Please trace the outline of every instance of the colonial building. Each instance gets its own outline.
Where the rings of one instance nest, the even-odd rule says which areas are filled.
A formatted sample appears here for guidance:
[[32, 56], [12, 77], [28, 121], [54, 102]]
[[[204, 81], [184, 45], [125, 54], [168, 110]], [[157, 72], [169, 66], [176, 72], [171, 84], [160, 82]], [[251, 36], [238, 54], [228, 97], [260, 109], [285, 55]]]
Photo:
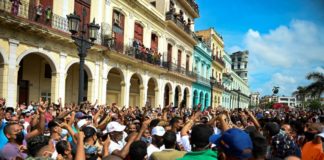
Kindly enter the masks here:
[[252, 94], [251, 92], [250, 99], [251, 97], [250, 101], [250, 105], [254, 107], [259, 107], [260, 101], [260, 93], [258, 92], [253, 92]]
[[206, 30], [195, 31], [197, 35], [202, 37], [202, 38], [210, 49], [212, 53], [212, 63], [211, 76], [215, 78], [216, 82], [213, 87], [213, 101], [212, 107], [217, 107], [221, 105], [222, 95], [223, 90], [224, 92], [224, 88], [222, 84], [222, 74], [225, 67], [225, 64], [223, 60], [224, 50], [224, 44], [222, 36], [215, 31], [214, 28], [210, 28]]
[[18, 103], [34, 101], [41, 97], [53, 102], [60, 98], [65, 103], [77, 102], [79, 77], [79, 60], [77, 48], [71, 38], [68, 29], [66, 16], [74, 11], [81, 16], [85, 9], [86, 15], [80, 21], [87, 24], [95, 18], [96, 23], [100, 23], [100, 32], [94, 45], [88, 52], [85, 63], [85, 98], [93, 103], [97, 99], [99, 104], [110, 104], [115, 102], [120, 106], [143, 106], [148, 102], [154, 107], [166, 105], [173, 102], [176, 106], [183, 100], [188, 107], [192, 106], [192, 83], [197, 80], [192, 71], [193, 67], [193, 48], [197, 43], [192, 34], [195, 18], [199, 17], [198, 5], [192, 0], [181, 0], [177, 1], [169, 0], [97, 0], [93, 1], [87, 0], [66, 0], [62, 1], [52, 0], [22, 0], [22, 4], [17, 6], [12, 4], [11, 0], [1, 0], [0, 5], [0, 60], [2, 64], [0, 68], [0, 97], [7, 98], [7, 106], [14, 106]]
[[247, 83], [248, 83], [248, 79], [247, 76], [248, 72], [247, 68], [248, 62], [248, 51], [240, 51], [236, 52], [231, 55], [232, 63], [232, 70], [238, 75]]
[[223, 80], [222, 82], [224, 87], [224, 91], [222, 93], [222, 101], [221, 106], [225, 108], [230, 108], [231, 104], [231, 93], [232, 95], [231, 88], [232, 88], [231, 85], [233, 81], [231, 65], [232, 65], [232, 62], [230, 56], [225, 52], [223, 56], [223, 57], [225, 64], [225, 68], [223, 72]]
[[194, 61], [193, 70], [195, 74], [196, 72], [197, 81], [192, 84], [193, 102], [195, 106], [199, 104], [201, 104], [203, 108], [209, 107], [210, 105], [211, 89], [210, 82], [211, 72], [212, 60], [211, 55], [211, 51], [207, 45], [202, 41], [198, 41], [200, 42], [195, 46], [194, 51]]

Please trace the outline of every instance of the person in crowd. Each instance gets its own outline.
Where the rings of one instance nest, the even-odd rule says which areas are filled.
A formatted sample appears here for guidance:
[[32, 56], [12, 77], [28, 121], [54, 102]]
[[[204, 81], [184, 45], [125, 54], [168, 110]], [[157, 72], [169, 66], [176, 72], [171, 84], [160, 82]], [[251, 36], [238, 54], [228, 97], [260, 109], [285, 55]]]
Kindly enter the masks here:
[[151, 133], [152, 135], [152, 142], [147, 148], [147, 154], [149, 158], [153, 152], [162, 151], [160, 150], [164, 149], [163, 142], [163, 135], [165, 134], [165, 130], [164, 128], [160, 126], [157, 126], [153, 128]]
[[323, 142], [322, 139], [324, 139], [323, 125], [320, 123], [314, 123], [310, 124], [305, 133], [306, 139], [307, 141], [302, 148], [302, 159], [309, 160], [307, 159], [314, 160], [323, 160], [324, 158], [323, 146]]
[[150, 160], [175, 160], [184, 156], [186, 152], [185, 151], [181, 151], [175, 150], [176, 144], [176, 138], [177, 140], [176, 133], [173, 131], [166, 131], [164, 135], [163, 136], [163, 143], [165, 147], [166, 148], [159, 152], [153, 152], [150, 158], [152, 159]]
[[146, 148], [147, 146], [145, 142], [141, 141], [136, 141], [132, 143], [129, 150], [129, 156], [131, 160], [146, 160], [147, 158], [147, 152]]

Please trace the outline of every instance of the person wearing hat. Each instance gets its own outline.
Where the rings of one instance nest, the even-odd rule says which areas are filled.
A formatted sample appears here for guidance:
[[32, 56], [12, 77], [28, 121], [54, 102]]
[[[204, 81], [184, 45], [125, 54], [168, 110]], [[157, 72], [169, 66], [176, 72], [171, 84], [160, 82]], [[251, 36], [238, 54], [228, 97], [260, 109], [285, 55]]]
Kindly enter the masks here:
[[127, 126], [122, 125], [119, 123], [115, 121], [113, 121], [108, 123], [106, 129], [110, 137], [111, 141], [109, 147], [109, 154], [113, 154], [122, 158], [124, 158], [126, 157], [128, 153], [128, 151], [126, 155], [124, 155], [126, 154], [122, 151], [125, 146], [122, 142], [123, 140], [123, 133], [126, 127]]
[[151, 133], [152, 137], [152, 143], [148, 146], [147, 150], [147, 154], [149, 158], [150, 158], [150, 157], [153, 152], [157, 152], [162, 150], [163, 148], [164, 150], [163, 141], [163, 135], [165, 134], [165, 130], [164, 128], [160, 126], [157, 126], [153, 128]]
[[309, 160], [307, 159], [318, 160], [322, 160], [324, 159], [323, 144], [324, 135], [323, 126], [321, 123], [312, 123], [308, 128], [306, 133], [305, 131], [306, 140], [308, 140], [308, 141], [302, 148], [302, 159]]
[[153, 160], [174, 160], [178, 158], [180, 158], [184, 156], [186, 152], [185, 151], [181, 151], [175, 150], [176, 144], [176, 133], [172, 131], [167, 131], [163, 136], [163, 143], [165, 147], [165, 149], [159, 152], [154, 152], [151, 156], [150, 158]]
[[96, 129], [90, 126], [86, 126], [82, 128], [82, 132], [83, 132], [85, 136], [84, 139], [84, 147], [87, 160], [88, 159], [92, 159], [96, 160], [98, 157], [98, 153], [102, 152], [101, 151], [98, 146], [95, 145], [98, 139], [96, 132]]
[[236, 128], [233, 128], [226, 130], [221, 136], [212, 143], [215, 143], [219, 148], [219, 156], [224, 158], [225, 159], [241, 159], [239, 160], [249, 159], [253, 157], [252, 155], [253, 145], [252, 141], [250, 137], [247, 133], [240, 129]]

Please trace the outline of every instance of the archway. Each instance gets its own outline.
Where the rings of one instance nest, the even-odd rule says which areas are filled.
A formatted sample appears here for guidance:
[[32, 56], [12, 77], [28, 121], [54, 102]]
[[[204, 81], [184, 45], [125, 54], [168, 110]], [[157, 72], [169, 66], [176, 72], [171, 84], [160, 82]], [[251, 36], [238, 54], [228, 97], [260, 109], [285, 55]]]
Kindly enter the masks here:
[[197, 106], [199, 101], [198, 100], [198, 93], [196, 89], [193, 94], [193, 108], [195, 108]]
[[50, 98], [54, 96], [55, 88], [55, 75], [51, 74], [56, 72], [55, 66], [52, 60], [43, 53], [27, 53], [18, 59], [19, 67], [17, 78], [17, 99], [19, 104], [23, 103], [27, 104], [31, 101], [38, 101], [39, 97], [41, 97], [45, 100], [50, 102], [55, 100]]
[[174, 102], [174, 106], [179, 106], [179, 105], [181, 101], [181, 96], [182, 96], [181, 92], [181, 88], [178, 84], [178, 87], [177, 85], [175, 89]]
[[209, 97], [208, 93], [205, 93], [205, 95], [204, 108], [210, 107], [209, 106]]
[[188, 107], [189, 107], [189, 100], [190, 98], [189, 89], [187, 86], [184, 90], [183, 96], [183, 100], [182, 100], [185, 106]]
[[124, 76], [122, 71], [118, 68], [112, 68], [109, 72], [107, 77], [108, 79], [106, 93], [106, 103], [108, 104], [115, 103], [119, 106], [123, 105], [122, 100], [122, 96], [125, 94], [122, 94], [123, 88], [125, 88]]
[[145, 98], [143, 97], [143, 93], [141, 93], [143, 89], [143, 84], [142, 77], [137, 73], [136, 73], [131, 76], [130, 81], [129, 98], [129, 105], [136, 107], [134, 106], [144, 107], [139, 105], [144, 105], [146, 104], [141, 104], [141, 98]]
[[203, 109], [204, 106], [204, 95], [202, 91], [201, 91], [199, 95], [199, 102], [201, 105]]
[[158, 93], [159, 89], [158, 91], [158, 86], [156, 78], [150, 78], [148, 82], [147, 95], [147, 102], [153, 107], [159, 107], [156, 105], [158, 105], [157, 101]]
[[[78, 102], [79, 84], [79, 69], [80, 67], [78, 62], [74, 63], [69, 66], [68, 67], [66, 74], [65, 85], [65, 103], [76, 103]], [[92, 77], [91, 72], [87, 65], [84, 65], [84, 84], [83, 93], [84, 93], [82, 101], [91, 101], [91, 95], [92, 81]]]
[[172, 94], [172, 88], [170, 83], [167, 83], [164, 88], [164, 106], [166, 106], [170, 104], [171, 103], [171, 99], [170, 98]]

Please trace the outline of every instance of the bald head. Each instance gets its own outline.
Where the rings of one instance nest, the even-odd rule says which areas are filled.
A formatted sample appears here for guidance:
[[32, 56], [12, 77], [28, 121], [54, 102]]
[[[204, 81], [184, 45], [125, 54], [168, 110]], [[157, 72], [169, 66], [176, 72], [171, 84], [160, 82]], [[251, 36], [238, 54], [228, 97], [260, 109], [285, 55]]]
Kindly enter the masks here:
[[289, 156], [284, 159], [285, 160], [299, 160], [301, 159], [295, 156]]

